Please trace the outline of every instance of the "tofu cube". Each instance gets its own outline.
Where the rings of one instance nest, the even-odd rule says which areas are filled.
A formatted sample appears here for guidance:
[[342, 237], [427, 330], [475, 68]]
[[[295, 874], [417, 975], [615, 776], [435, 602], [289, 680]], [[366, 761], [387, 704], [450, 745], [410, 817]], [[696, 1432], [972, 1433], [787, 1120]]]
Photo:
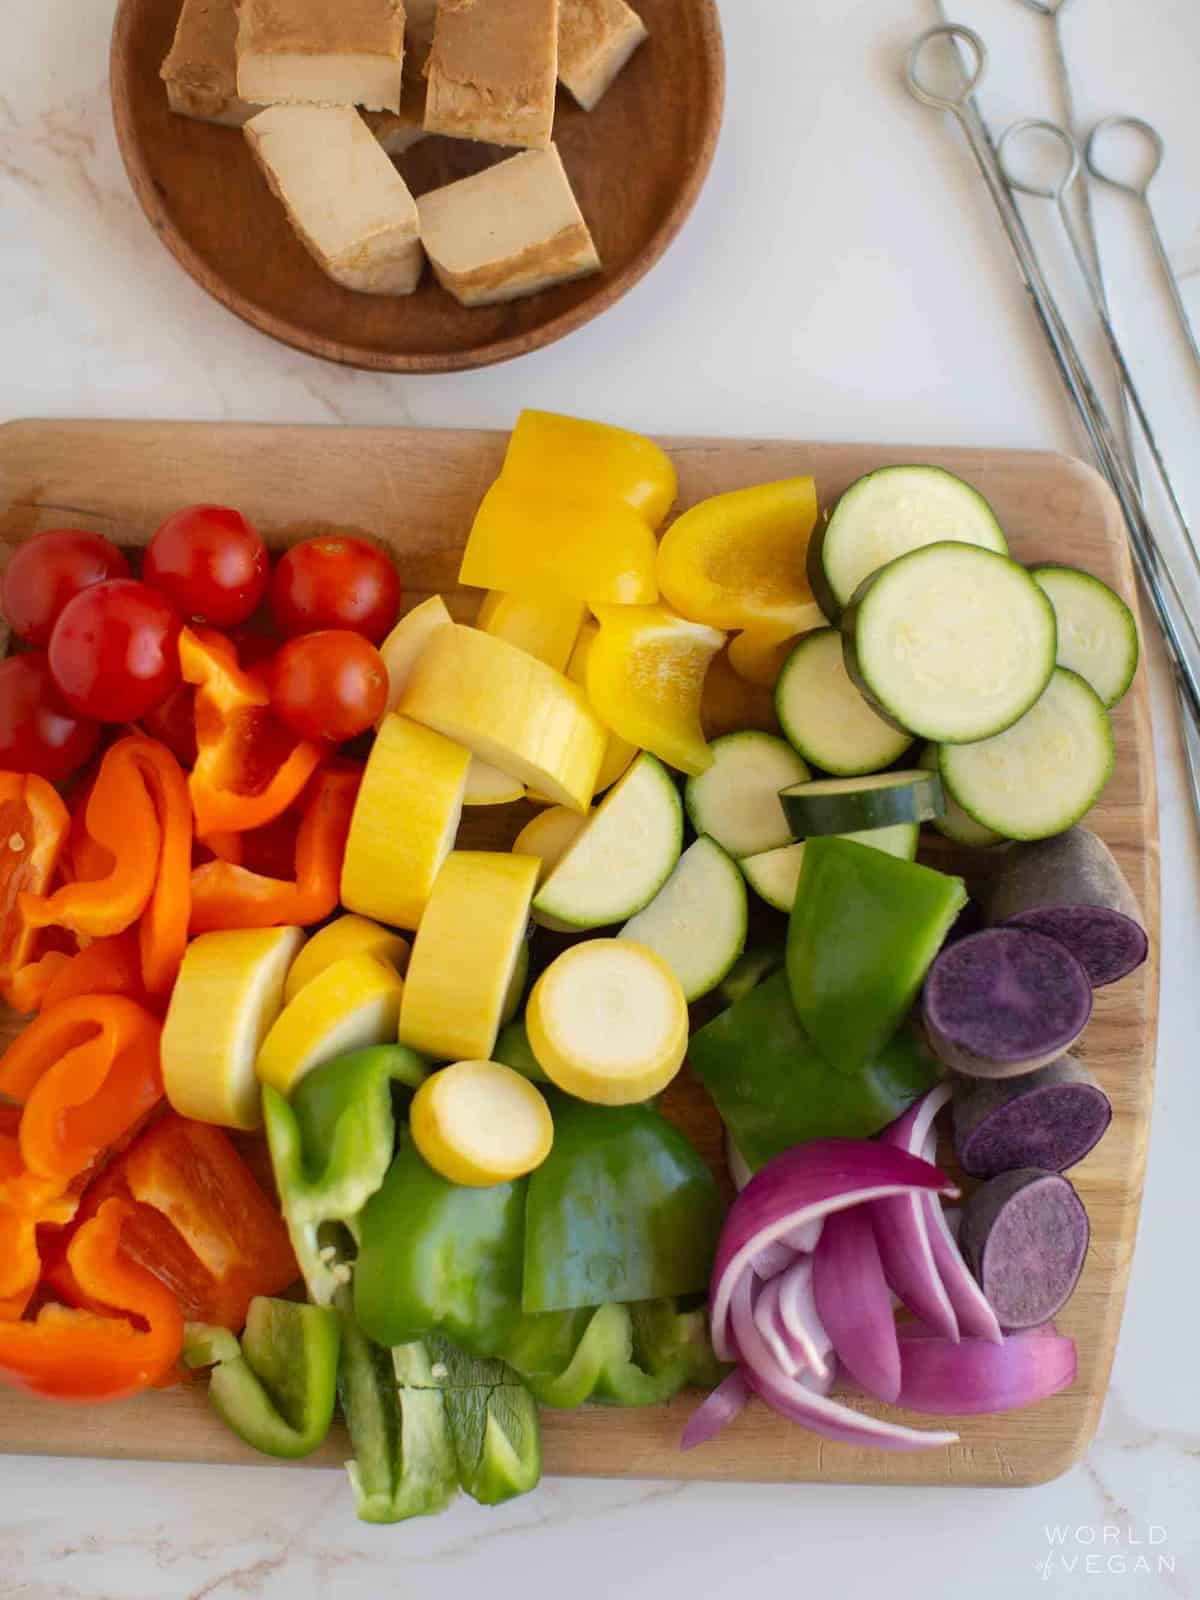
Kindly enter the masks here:
[[236, 0], [183, 0], [173, 42], [159, 72], [167, 91], [169, 107], [177, 114], [237, 127], [241, 126], [261, 108], [242, 99], [238, 94], [236, 47], [238, 24]]
[[624, 0], [560, 0], [558, 74], [560, 80], [584, 110], [592, 110], [648, 33], [642, 19]]
[[262, 104], [311, 104], [323, 106], [359, 106], [378, 111], [400, 112], [405, 12], [402, 0], [240, 0], [237, 48], [237, 87], [242, 100]]
[[464, 306], [476, 306], [511, 300], [599, 270], [601, 262], [555, 146], [519, 154], [484, 171], [421, 196], [417, 202], [422, 240], [439, 281]]
[[352, 108], [328, 108], [298, 105], [266, 107], [245, 125], [246, 139], [270, 186], [284, 206], [294, 229], [325, 274], [349, 289], [372, 294], [407, 294], [415, 290], [423, 265], [416, 205], [407, 186], [361, 116]]
[[440, 0], [427, 72], [428, 83], [425, 125], [428, 132], [522, 148], [545, 149], [552, 138], [558, 63], [558, 0]]

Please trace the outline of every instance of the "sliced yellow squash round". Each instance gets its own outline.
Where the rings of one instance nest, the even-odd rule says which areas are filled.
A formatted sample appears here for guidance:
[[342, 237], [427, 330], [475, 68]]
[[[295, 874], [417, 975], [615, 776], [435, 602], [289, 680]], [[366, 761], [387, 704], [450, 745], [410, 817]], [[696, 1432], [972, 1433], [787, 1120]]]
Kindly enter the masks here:
[[253, 1130], [261, 1125], [261, 1091], [254, 1067], [262, 1041], [283, 1008], [286, 976], [304, 941], [303, 931], [295, 926], [266, 929], [204, 932], [189, 943], [173, 990], [161, 1038], [161, 1058], [166, 1095], [173, 1108], [183, 1116], [236, 1129]]
[[389, 686], [386, 710], [375, 726], [380, 726], [386, 715], [396, 709], [413, 667], [434, 632], [439, 628], [450, 625], [453, 619], [441, 596], [433, 595], [415, 607], [397, 622], [379, 648], [388, 672]]
[[275, 1020], [259, 1048], [256, 1068], [258, 1078], [287, 1098], [301, 1078], [311, 1069], [350, 1051], [395, 1040], [404, 984], [394, 967], [372, 955], [360, 953], [333, 963], [302, 987]]
[[533, 1170], [545, 1160], [553, 1143], [553, 1122], [545, 1098], [533, 1084], [508, 1067], [489, 1060], [463, 1060], [434, 1073], [419, 1087], [410, 1107], [410, 1128], [415, 1145], [427, 1163], [443, 1176], [456, 1184], [483, 1187], [513, 1180]]
[[526, 791], [523, 784], [477, 757], [472, 756], [468, 768], [463, 798], [463, 806], [487, 806], [513, 803], [525, 798]]
[[284, 994], [285, 1003], [290, 1002], [305, 985], [334, 963], [352, 955], [365, 954], [374, 956], [403, 973], [410, 953], [410, 943], [399, 934], [367, 918], [347, 912], [311, 936], [294, 961], [288, 973]]
[[675, 1076], [685, 1056], [688, 1038], [688, 1007], [678, 979], [664, 960], [645, 946], [623, 939], [597, 939], [574, 945], [555, 960], [535, 983], [526, 1009], [526, 1024], [532, 1052], [550, 1080], [563, 1090], [583, 1100], [610, 1105], [640, 1102], [660, 1092]]
[[514, 854], [539, 857], [541, 864], [537, 880], [538, 888], [562, 858], [589, 821], [589, 815], [581, 815], [561, 806], [552, 806], [533, 818], [521, 829], [513, 843], [512, 850]]

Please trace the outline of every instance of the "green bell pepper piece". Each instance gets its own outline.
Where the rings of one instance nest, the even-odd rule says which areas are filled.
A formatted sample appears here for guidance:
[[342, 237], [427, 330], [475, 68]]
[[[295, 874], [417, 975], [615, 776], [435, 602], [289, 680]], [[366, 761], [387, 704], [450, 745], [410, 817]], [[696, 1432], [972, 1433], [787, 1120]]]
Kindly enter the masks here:
[[497, 1505], [534, 1489], [541, 1478], [541, 1439], [536, 1403], [516, 1372], [501, 1360], [473, 1358], [436, 1334], [425, 1341], [432, 1360], [432, 1374], [444, 1393], [447, 1418], [461, 1487], [481, 1504]]
[[780, 939], [744, 951], [717, 987], [716, 996], [724, 1008], [735, 1005], [772, 974], [783, 967], [785, 958], [785, 942]]
[[584, 1330], [571, 1360], [560, 1373], [527, 1376], [526, 1381], [538, 1403], [558, 1409], [574, 1409], [592, 1397], [603, 1372], [612, 1363], [619, 1364], [628, 1360], [633, 1340], [628, 1310], [625, 1306], [611, 1303], [583, 1313], [586, 1320]]
[[357, 1326], [344, 1292], [338, 1297], [342, 1318], [342, 1349], [338, 1389], [355, 1457], [347, 1466], [359, 1520], [371, 1523], [393, 1523], [443, 1510], [456, 1497], [458, 1486], [456, 1461], [443, 1393], [432, 1373], [432, 1363], [423, 1345], [417, 1343], [392, 1351], [371, 1343]]
[[195, 1322], [186, 1322], [182, 1358], [185, 1365], [190, 1369], [198, 1369], [237, 1359], [240, 1354], [240, 1346], [237, 1336], [227, 1328]]
[[251, 1303], [240, 1347], [230, 1334], [228, 1344], [209, 1329], [202, 1329], [189, 1340], [188, 1365], [216, 1360], [209, 1386], [209, 1400], [214, 1410], [244, 1442], [263, 1453], [282, 1458], [298, 1458], [310, 1454], [323, 1442], [332, 1421], [339, 1359], [340, 1326], [337, 1314], [330, 1309], [258, 1296]]
[[836, 1071], [817, 1050], [802, 1028], [791, 1000], [786, 974], [780, 970], [692, 1036], [689, 1046], [690, 1064], [712, 1097], [734, 1143], [753, 1170], [782, 1151], [812, 1139], [828, 1137], [870, 1138], [897, 1118], [940, 1078], [939, 1065], [906, 1030], [887, 1042], [872, 1060], [855, 1072]]
[[501, 1031], [492, 1053], [492, 1059], [509, 1067], [530, 1081], [538, 1084], [549, 1083], [548, 1077], [533, 1054], [524, 1020], [518, 1019], [508, 1023]]
[[529, 1178], [521, 1303], [525, 1312], [544, 1312], [698, 1292], [706, 1288], [724, 1211], [712, 1173], [682, 1133], [658, 1114], [643, 1106], [602, 1107], [557, 1096], [554, 1101], [555, 1137], [549, 1157]]
[[502, 1353], [520, 1315], [526, 1179], [484, 1188], [464, 1187], [450, 1182], [427, 1165], [406, 1133], [402, 1135], [398, 1153], [383, 1183], [361, 1214], [359, 1256], [354, 1272], [354, 1312], [366, 1336], [388, 1346], [403, 1345], [438, 1330], [469, 1353], [486, 1356]]
[[526, 1378], [539, 1403], [568, 1410], [588, 1401], [619, 1406], [644, 1406], [666, 1402], [691, 1381], [712, 1387], [725, 1373], [711, 1352], [703, 1310], [680, 1313], [673, 1299], [629, 1304], [610, 1303], [593, 1311], [570, 1364], [558, 1375]]
[[877, 1058], [911, 1009], [927, 970], [968, 897], [962, 880], [837, 836], [809, 838], [789, 926], [786, 966], [791, 996], [802, 1026], [822, 1055], [840, 1072], [855, 1072]]
[[639, 1366], [652, 1373], [684, 1368], [684, 1383], [706, 1388], [716, 1387], [731, 1369], [717, 1359], [710, 1342], [707, 1313], [703, 1306], [681, 1311], [677, 1301], [661, 1299], [632, 1304], [630, 1308], [633, 1339], [633, 1357]]
[[418, 1054], [402, 1046], [376, 1046], [350, 1053], [315, 1068], [302, 1079], [289, 1102], [269, 1086], [263, 1088], [264, 1120], [281, 1207], [310, 1297], [318, 1306], [331, 1304], [349, 1269], [337, 1264], [328, 1234], [329, 1224], [344, 1223], [355, 1232], [358, 1213], [384, 1180], [395, 1147], [394, 1084], [409, 1095], [427, 1076], [427, 1066]]

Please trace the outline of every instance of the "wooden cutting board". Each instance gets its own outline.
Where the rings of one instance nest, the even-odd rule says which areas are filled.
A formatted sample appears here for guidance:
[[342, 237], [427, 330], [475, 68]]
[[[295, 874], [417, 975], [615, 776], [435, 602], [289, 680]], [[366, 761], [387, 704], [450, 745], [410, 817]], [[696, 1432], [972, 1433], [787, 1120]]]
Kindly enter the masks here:
[[[1013, 1485], [1053, 1479], [1082, 1454], [1097, 1425], [1120, 1323], [1139, 1210], [1153, 1085], [1158, 983], [1158, 847], [1155, 779], [1145, 676], [1141, 672], [1115, 716], [1116, 773], [1090, 821], [1115, 851], [1141, 902], [1151, 937], [1151, 959], [1139, 972], [1099, 994], [1082, 1053], [1112, 1099], [1115, 1119], [1100, 1146], [1071, 1174], [1091, 1214], [1092, 1238], [1083, 1279], [1058, 1325], [1079, 1342], [1079, 1373], [1074, 1388], [1024, 1413], [963, 1420], [957, 1446], [910, 1454], [874, 1452], [823, 1441], [753, 1405], [717, 1442], [683, 1456], [676, 1445], [695, 1395], [656, 1409], [544, 1412], [545, 1465], [549, 1473], [743, 1480]], [[0, 427], [0, 534], [6, 546], [50, 525], [81, 524], [129, 545], [142, 544], [167, 513], [205, 499], [237, 505], [277, 547], [321, 528], [362, 529], [392, 545], [403, 576], [407, 604], [455, 586], [459, 555], [474, 509], [501, 461], [506, 436], [497, 433], [240, 425], [24, 421]], [[864, 470], [913, 458], [940, 463], [968, 479], [991, 501], [1020, 560], [1053, 559], [1087, 567], [1137, 605], [1117, 507], [1097, 475], [1077, 461], [1047, 453], [745, 440], [667, 440], [679, 468], [683, 506], [718, 491], [801, 473], [814, 473], [824, 505]], [[208, 1412], [202, 1389], [179, 1388], [108, 1408], [59, 1408], [0, 1389], [0, 1451], [223, 1462], [258, 1461]], [[702, 1090], [685, 1076], [671, 1091], [667, 1108], [720, 1170], [720, 1123]], [[474, 816], [471, 842], [506, 846], [519, 826], [519, 807]], [[308, 1464], [338, 1464], [348, 1453], [339, 1433]], [[939, 849], [933, 858], [971, 874], [979, 865]], [[472, 616], [475, 596], [451, 596], [458, 615]]]

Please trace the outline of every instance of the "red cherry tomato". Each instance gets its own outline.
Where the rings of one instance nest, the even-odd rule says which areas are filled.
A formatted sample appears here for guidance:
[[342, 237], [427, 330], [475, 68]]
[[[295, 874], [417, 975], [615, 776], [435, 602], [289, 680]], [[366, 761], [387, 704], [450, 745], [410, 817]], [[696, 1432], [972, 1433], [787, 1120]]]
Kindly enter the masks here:
[[67, 602], [84, 589], [104, 581], [129, 575], [128, 561], [122, 551], [102, 535], [71, 527], [45, 531], [17, 547], [3, 576], [3, 612], [17, 638], [45, 649], [55, 622]]
[[50, 641], [49, 664], [55, 683], [71, 710], [104, 722], [136, 721], [163, 699], [181, 679], [177, 647], [181, 621], [161, 593], [132, 579], [118, 579], [89, 588], [69, 601], [55, 625]]
[[12, 656], [0, 662], [0, 769], [35, 773], [52, 782], [60, 782], [71, 776], [90, 759], [100, 739], [98, 723], [77, 717], [67, 708], [54, 684], [45, 653], [31, 652]]
[[399, 610], [401, 594], [397, 571], [388, 556], [364, 540], [339, 536], [324, 536], [302, 542], [288, 550], [277, 565], [270, 586], [270, 605], [278, 629], [288, 637], [324, 629], [350, 629], [378, 644], [393, 625]]
[[387, 703], [388, 673], [378, 650], [359, 634], [345, 630], [327, 630], [299, 636], [282, 646], [270, 667], [272, 706], [279, 719], [304, 739], [342, 743], [367, 729], [382, 715]]
[[147, 549], [143, 566], [143, 580], [166, 596], [182, 617], [224, 628], [243, 622], [255, 612], [265, 595], [269, 578], [269, 556], [262, 538], [238, 511], [215, 505], [196, 505], [177, 512], [159, 527]]

